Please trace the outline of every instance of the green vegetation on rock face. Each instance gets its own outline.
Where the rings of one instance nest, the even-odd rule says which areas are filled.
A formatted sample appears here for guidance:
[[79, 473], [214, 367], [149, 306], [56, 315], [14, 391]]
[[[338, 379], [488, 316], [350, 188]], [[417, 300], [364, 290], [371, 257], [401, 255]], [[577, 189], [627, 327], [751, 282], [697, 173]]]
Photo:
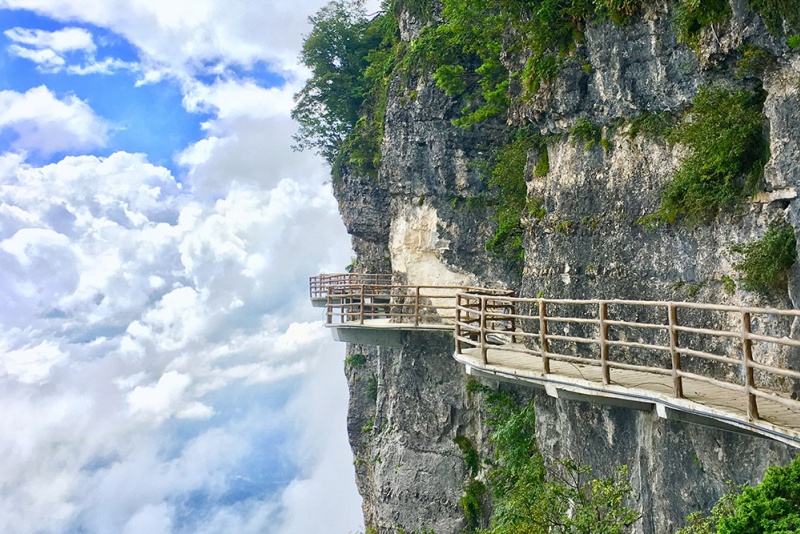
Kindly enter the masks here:
[[744, 255], [742, 260], [733, 267], [742, 273], [742, 283], [744, 288], [749, 291], [754, 291], [768, 295], [773, 291], [785, 289], [787, 285], [789, 272], [797, 257], [796, 243], [794, 230], [789, 224], [773, 224], [767, 230], [762, 238], [752, 243], [733, 247], [733, 251]]
[[626, 505], [632, 490], [626, 469], [623, 465], [609, 478], [595, 478], [590, 468], [567, 460], [548, 469], [536, 443], [533, 401], [521, 404], [510, 394], [492, 391], [473, 382], [470, 389], [481, 391], [486, 401], [490, 439], [495, 447], [495, 453], [486, 477], [492, 496], [493, 511], [490, 529], [478, 531], [484, 534], [544, 534], [552, 532], [598, 534], [616, 534], [628, 531], [628, 527], [638, 519], [640, 515]]
[[699, 35], [703, 28], [728, 19], [732, 13], [728, 0], [680, 0], [675, 3], [675, 14], [674, 23], [677, 29], [681, 41], [691, 45], [696, 45]]
[[[676, 14], [674, 20], [681, 41], [693, 46], [697, 45], [700, 33], [703, 29], [725, 21], [731, 16], [731, 9], [728, 0], [680, 0], [674, 3]], [[747, 0], [748, 7], [763, 20], [768, 29], [773, 35], [790, 37], [800, 32], [800, 10], [795, 0]]]
[[460, 503], [469, 529], [474, 530], [479, 526], [484, 515], [483, 506], [483, 502], [487, 492], [485, 484], [481, 481], [474, 478], [467, 483], [464, 491], [464, 495], [460, 498]]
[[464, 435], [455, 437], [454, 441], [461, 451], [464, 456], [465, 464], [472, 475], [477, 475], [480, 468], [480, 458], [478, 453], [471, 441]]
[[[527, 2], [516, 0], [487, 0], [480, 2], [468, 0], [442, 0], [442, 24], [426, 28], [411, 49], [428, 53], [420, 62], [433, 72], [438, 86], [450, 96], [463, 97], [466, 104], [456, 124], [467, 127], [507, 112], [512, 85], [521, 86], [524, 96], [531, 96], [555, 78], [565, 60], [575, 53], [577, 43], [583, 40], [583, 33], [587, 24], [605, 18], [624, 24], [644, 5], [643, 0], [542, 0]], [[504, 59], [517, 56], [525, 58], [519, 70], [509, 71]]]
[[[507, 112], [512, 94], [525, 98], [535, 94], [556, 77], [562, 65], [575, 55], [588, 24], [606, 19], [623, 25], [647, 4], [644, 0], [486, 0], [478, 3], [470, 0], [441, 0], [441, 18], [436, 25], [430, 19], [433, 8], [432, 0], [385, 0], [382, 11], [371, 18], [364, 11], [363, 0], [334, 0], [309, 19], [313, 28], [305, 40], [300, 60], [313, 71], [311, 77], [297, 94], [293, 116], [301, 126], [296, 136], [298, 148], [316, 150], [334, 166], [335, 177], [341, 166], [349, 166], [373, 176], [378, 168], [389, 80], [399, 71], [407, 81], [410, 75], [424, 76], [432, 73], [438, 86], [451, 96], [461, 98], [465, 106], [457, 124], [467, 127]], [[703, 29], [730, 16], [728, 0], [673, 0], [676, 29], [686, 42], [694, 43]], [[748, 0], [749, 7], [763, 19], [772, 33], [785, 36], [790, 47], [800, 44], [800, 13], [795, 0]], [[428, 23], [411, 43], [400, 42], [397, 15], [405, 10]], [[509, 64], [520, 64], [517, 70], [508, 71]]]
[[666, 135], [674, 121], [672, 115], [668, 112], [663, 112], [655, 113], [645, 112], [626, 122], [629, 126], [627, 132], [628, 137], [632, 139], [641, 134], [647, 137], [654, 138], [660, 138]]
[[[404, 8], [424, 19], [431, 11], [430, 0], [396, 0], [384, 3], [384, 10], [370, 19], [365, 12], [362, 0], [334, 0], [311, 17], [312, 30], [305, 40], [300, 59], [312, 72], [312, 76], [295, 96], [296, 104], [292, 116], [300, 125], [296, 138], [298, 148], [316, 150], [333, 166], [349, 165], [368, 173], [375, 173], [379, 162], [388, 84], [395, 71], [420, 75], [433, 74], [437, 85], [451, 96], [463, 97], [465, 106], [458, 124], [466, 127], [507, 112], [512, 79], [521, 83], [528, 95], [556, 77], [560, 64], [574, 52], [576, 42], [582, 40], [586, 24], [605, 17], [624, 22], [643, 4], [643, 0], [541, 0], [533, 3], [516, 0], [487, 0], [483, 3], [464, 0], [442, 0], [441, 24], [426, 26], [416, 40], [408, 44], [400, 42], [397, 16]], [[520, 72], [509, 72], [501, 59], [514, 53], [528, 58]]]
[[593, 146], [601, 141], [602, 133], [602, 128], [596, 124], [581, 118], [576, 123], [573, 127], [570, 132], [572, 136], [572, 146], [576, 146], [580, 143], [585, 150], [590, 150]]
[[362, 354], [356, 354], [348, 355], [345, 359], [345, 368], [351, 369], [361, 367], [366, 364], [366, 357]]
[[363, 8], [363, 0], [338, 0], [328, 4], [310, 19], [313, 28], [305, 40], [300, 60], [312, 70], [312, 76], [295, 96], [296, 104], [291, 116], [299, 123], [299, 130], [295, 138], [300, 149], [314, 149], [330, 163], [349, 164], [373, 174], [379, 161], [388, 80], [393, 68], [399, 36], [396, 20], [391, 13], [383, 13], [369, 20]]
[[373, 372], [368, 381], [366, 388], [366, 392], [368, 397], [374, 402], [377, 400], [378, 390], [378, 382], [377, 377]]
[[508, 72], [499, 59], [503, 51], [503, 34], [511, 17], [507, 10], [495, 0], [484, 2], [471, 2], [467, 0], [443, 0], [442, 5], [443, 23], [424, 32], [420, 39], [433, 39], [445, 53], [427, 57], [425, 62], [433, 69], [436, 82], [449, 96], [465, 96], [466, 104], [463, 110], [464, 116], [456, 122], [462, 126], [468, 126], [505, 112], [508, 108]]
[[497, 228], [494, 236], [487, 241], [485, 249], [495, 256], [520, 265], [525, 256], [522, 246], [523, 227], [521, 220], [528, 203], [525, 170], [529, 150], [533, 149], [546, 150], [542, 138], [531, 130], [522, 128], [516, 131], [512, 140], [507, 144], [494, 149], [486, 166], [489, 186], [494, 190], [493, 202], [496, 212]]
[[775, 35], [793, 36], [800, 33], [800, 7], [795, 0], [748, 0], [749, 7], [757, 14], [761, 17], [770, 32]]
[[679, 534], [783, 534], [800, 532], [800, 457], [787, 466], [770, 467], [765, 474], [763, 481], [757, 486], [740, 488], [740, 492], [732, 492], [723, 497], [712, 510], [711, 516], [705, 516], [701, 513], [691, 514], [687, 519], [688, 525], [679, 531]]
[[766, 73], [777, 67], [777, 59], [771, 52], [763, 48], [752, 45], [741, 46], [742, 58], [736, 63], [736, 75], [741, 78], [750, 77], [763, 78]]
[[762, 112], [763, 96], [744, 90], [732, 91], [716, 86], [703, 86], [699, 90], [692, 107], [682, 123], [675, 127], [669, 135], [670, 140], [684, 145], [690, 153], [684, 158], [678, 171], [662, 193], [662, 205], [654, 215], [656, 221], [671, 223], [681, 218], [691, 224], [710, 220], [722, 210], [733, 207], [754, 190], [769, 155], [767, 142], [762, 132], [764, 116]]

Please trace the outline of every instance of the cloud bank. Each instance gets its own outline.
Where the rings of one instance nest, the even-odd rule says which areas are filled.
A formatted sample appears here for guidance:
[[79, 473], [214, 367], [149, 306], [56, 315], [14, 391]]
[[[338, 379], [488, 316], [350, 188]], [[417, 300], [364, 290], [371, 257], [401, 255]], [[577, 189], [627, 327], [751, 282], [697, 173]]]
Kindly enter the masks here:
[[89, 105], [75, 96], [69, 96], [60, 99], [44, 85], [27, 90], [23, 93], [12, 90], [0, 91], [0, 134], [4, 133], [11, 136], [10, 149], [19, 152], [35, 152], [45, 157], [56, 153], [90, 149], [104, 146], [108, 138], [108, 124], [94, 113]]
[[[175, 154], [177, 172], [152, 163], [147, 155], [114, 148], [114, 124], [98, 114], [79, 92], [57, 91], [48, 84], [0, 91], [0, 378], [0, 532], [246, 533], [351, 532], [360, 526], [361, 518], [345, 431], [346, 387], [342, 370], [343, 346], [335, 344], [307, 301], [307, 277], [318, 272], [340, 270], [350, 258], [349, 243], [326, 181], [328, 172], [316, 157], [291, 152], [291, 96], [301, 81], [295, 61], [305, 20], [322, 2], [259, 5], [203, 0], [197, 2], [0, 0], [0, 9], [26, 9], [64, 23], [56, 31], [18, 25], [5, 30], [6, 52], [62, 86], [73, 74], [136, 72], [142, 84], [165, 78], [180, 86], [186, 110], [204, 114], [203, 137]], [[90, 25], [115, 31], [137, 51], [138, 60], [98, 56], [103, 46]]]

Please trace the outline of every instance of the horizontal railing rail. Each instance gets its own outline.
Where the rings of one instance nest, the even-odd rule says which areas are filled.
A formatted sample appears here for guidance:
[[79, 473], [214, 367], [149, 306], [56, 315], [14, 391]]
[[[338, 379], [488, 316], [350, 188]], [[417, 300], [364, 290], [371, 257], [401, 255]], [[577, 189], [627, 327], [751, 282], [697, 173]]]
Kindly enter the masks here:
[[320, 274], [309, 278], [309, 289], [311, 299], [327, 297], [328, 288], [354, 285], [391, 285], [393, 277], [391, 273], [377, 273], [373, 274], [355, 273], [337, 273], [333, 274]]
[[[791, 323], [800, 316], [800, 310], [784, 310], [699, 303], [628, 300], [588, 300], [502, 297], [464, 292], [456, 295], [455, 340], [457, 354], [464, 354], [466, 349], [477, 349], [484, 365], [491, 364], [490, 349], [538, 357], [544, 374], [550, 374], [553, 361], [599, 368], [603, 386], [614, 384], [614, 371], [637, 371], [671, 378], [671, 396], [685, 400], [684, 380], [692, 380], [732, 391], [742, 399], [749, 420], [760, 420], [759, 399], [768, 399], [794, 410], [800, 409], [800, 403], [791, 392], [800, 384], [800, 371], [787, 367], [787, 353], [800, 346], [800, 340], [779, 334], [791, 331]], [[510, 322], [515, 325], [512, 343], [492, 346], [491, 337], [507, 333], [504, 329], [496, 327]]]
[[563, 388], [575, 387], [573, 392], [594, 391], [593, 395], [650, 400], [660, 406], [674, 406], [798, 445], [800, 440], [800, 340], [795, 332], [800, 332], [800, 310], [792, 310], [686, 302], [631, 300], [517, 298], [512, 291], [463, 286], [396, 285], [389, 274], [369, 275], [341, 274], [312, 277], [309, 284], [312, 298], [325, 300], [327, 325], [332, 327], [399, 328], [446, 328], [454, 330], [456, 358], [473, 368]]
[[498, 296], [513, 296], [513, 292], [505, 290], [492, 290], [462, 286], [357, 284], [349, 285], [330, 286], [327, 291], [327, 325], [355, 324], [364, 325], [367, 320], [383, 319], [391, 323], [419, 326], [440, 325], [453, 325], [455, 321], [456, 295], [459, 291], [481, 292]]

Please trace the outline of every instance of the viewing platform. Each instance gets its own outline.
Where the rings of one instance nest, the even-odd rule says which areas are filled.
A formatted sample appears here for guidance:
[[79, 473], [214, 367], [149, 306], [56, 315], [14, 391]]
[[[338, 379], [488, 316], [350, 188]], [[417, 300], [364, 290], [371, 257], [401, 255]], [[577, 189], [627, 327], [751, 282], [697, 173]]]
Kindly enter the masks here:
[[310, 278], [310, 295], [313, 306], [326, 308], [326, 325], [332, 329], [334, 340], [347, 342], [372, 345], [398, 347], [402, 346], [405, 333], [411, 331], [454, 331], [456, 315], [456, 294], [460, 291], [499, 296], [513, 296], [514, 292], [502, 290], [498, 291], [462, 286], [424, 286], [392, 285], [391, 275], [334, 274]]
[[350, 286], [352, 287], [361, 285], [370, 286], [390, 286], [392, 282], [392, 274], [367, 274], [345, 273], [343, 274], [323, 274], [316, 276], [310, 278], [309, 286], [310, 292], [310, 297], [313, 307], [326, 307], [328, 304], [328, 295], [329, 289], [333, 288]]
[[[542, 387], [550, 396], [656, 412], [660, 417], [771, 438], [800, 448], [800, 372], [789, 363], [800, 363], [800, 341], [789, 336], [800, 311], [697, 303], [624, 300], [582, 300], [515, 297], [512, 291], [456, 286], [423, 286], [391, 285], [391, 275], [324, 275], [310, 279], [312, 303], [324, 292], [327, 324], [338, 341], [400, 347], [407, 331], [453, 331], [455, 347], [454, 358], [464, 365], [468, 374]], [[364, 281], [363, 276], [385, 277], [378, 283], [351, 283]], [[325, 289], [325, 279], [336, 281]]]

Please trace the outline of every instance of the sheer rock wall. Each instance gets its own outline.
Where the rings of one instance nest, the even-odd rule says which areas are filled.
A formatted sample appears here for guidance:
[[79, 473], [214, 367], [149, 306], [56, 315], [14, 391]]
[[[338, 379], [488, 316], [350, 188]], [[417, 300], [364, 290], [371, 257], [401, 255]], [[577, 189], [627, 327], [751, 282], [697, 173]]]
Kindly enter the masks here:
[[[526, 220], [525, 263], [522, 275], [485, 252], [485, 241], [494, 231], [489, 207], [468, 207], [464, 201], [487, 190], [471, 162], [481, 159], [506, 125], [495, 122], [465, 131], [451, 125], [462, 105], [446, 97], [427, 76], [404, 84], [398, 77], [391, 85], [378, 181], [346, 173], [334, 189], [358, 256], [355, 268], [375, 272], [393, 268], [397, 278], [421, 285], [458, 281], [515, 289], [523, 296], [536, 296], [698, 300], [711, 302], [796, 307], [800, 298], [800, 275], [795, 267], [788, 291], [769, 300], [738, 288], [730, 295], [723, 290], [723, 276], [737, 277], [732, 267], [737, 260], [730, 247], [759, 237], [771, 221], [785, 220], [800, 229], [797, 195], [800, 175], [800, 56], [772, 37], [740, 0], [732, 0], [733, 20], [703, 35], [699, 54], [677, 42], [668, 14], [657, 6], [623, 28], [606, 22], [588, 27], [583, 51], [592, 68], [568, 65], [544, 96], [513, 104], [510, 120], [513, 125], [535, 124], [544, 134], [563, 133], [562, 139], [548, 144], [550, 171], [538, 179], [531, 172], [540, 154], [530, 154], [527, 176], [529, 195], [544, 198], [546, 218]], [[349, 430], [367, 525], [382, 533], [431, 529], [440, 534], [463, 532], [465, 524], [459, 502], [468, 474], [454, 437], [466, 434], [486, 458], [490, 454], [479, 400], [466, 393], [464, 370], [452, 360], [452, 338], [443, 334], [413, 334], [401, 349], [349, 346], [348, 355], [363, 354], [367, 363], [346, 368], [351, 390]], [[725, 491], [725, 481], [758, 482], [769, 463], [787, 463], [796, 451], [771, 441], [660, 419], [654, 414], [551, 398], [535, 389], [539, 446], [549, 461], [567, 457], [592, 465], [600, 475], [627, 463], [642, 514], [635, 531], [653, 533], [675, 532], [690, 511], [710, 508]], [[635, 221], [658, 207], [661, 190], [678, 166], [682, 149], [643, 135], [628, 137], [625, 125], [612, 131], [611, 124], [645, 111], [678, 113], [689, 106], [699, 86], [712, 82], [763, 87], [771, 155], [758, 196], [738, 212], [720, 216], [708, 225], [663, 227], [651, 232]], [[735, 80], [731, 73], [740, 45], [747, 43], [763, 46], [777, 55], [777, 67], [758, 79]], [[580, 117], [605, 126], [607, 145], [585, 149], [566, 134]], [[406, 14], [401, 19], [405, 39], [419, 31], [419, 24]]]

